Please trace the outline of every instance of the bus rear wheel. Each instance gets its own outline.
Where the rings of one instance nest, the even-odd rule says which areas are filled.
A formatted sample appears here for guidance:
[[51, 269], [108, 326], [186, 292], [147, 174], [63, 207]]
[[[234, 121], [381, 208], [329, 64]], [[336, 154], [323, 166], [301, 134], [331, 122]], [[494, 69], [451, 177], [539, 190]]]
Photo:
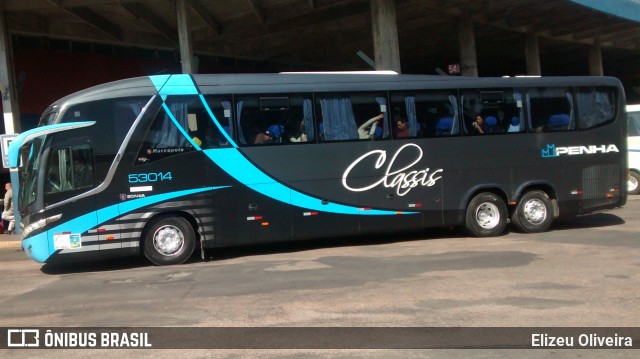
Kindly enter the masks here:
[[526, 193], [522, 198], [512, 216], [512, 222], [518, 231], [529, 233], [537, 233], [546, 231], [550, 226], [553, 220], [553, 212], [551, 200], [545, 191], [533, 190]]
[[467, 230], [472, 236], [483, 237], [497, 236], [502, 234], [507, 224], [507, 211], [506, 206], [501, 198], [493, 193], [485, 192], [477, 195], [471, 200], [467, 208], [466, 213], [465, 226]]
[[629, 194], [636, 195], [640, 193], [640, 188], [639, 184], [640, 180], [640, 176], [637, 172], [631, 171], [630, 170], [628, 181], [628, 192]]
[[171, 265], [184, 263], [193, 253], [195, 246], [195, 233], [188, 221], [181, 217], [164, 217], [154, 222], [149, 228], [145, 236], [143, 246], [143, 251], [146, 258], [156, 265]]

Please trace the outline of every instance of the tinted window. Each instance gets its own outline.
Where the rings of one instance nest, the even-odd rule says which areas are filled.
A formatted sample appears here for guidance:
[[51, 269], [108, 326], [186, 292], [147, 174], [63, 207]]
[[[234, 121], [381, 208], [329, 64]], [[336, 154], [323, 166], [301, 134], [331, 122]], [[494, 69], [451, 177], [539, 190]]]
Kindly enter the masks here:
[[516, 133], [525, 131], [526, 127], [523, 120], [524, 116], [522, 95], [519, 91], [510, 89], [500, 90], [492, 90], [462, 91], [463, 113], [463, 122], [465, 133], [474, 135], [483, 134]]
[[616, 111], [615, 105], [616, 103], [614, 88], [580, 88], [577, 93], [577, 106], [579, 117], [579, 124], [581, 129], [587, 129], [613, 121], [615, 117]]
[[262, 145], [296, 143], [305, 143], [314, 141], [314, 135], [312, 99], [311, 94], [263, 94], [261, 95], [249, 95], [237, 96], [235, 101], [239, 142], [244, 145]]
[[459, 134], [459, 128], [458, 103], [455, 93], [451, 92], [430, 92], [426, 93], [398, 94], [392, 94], [394, 138], [413, 137], [434, 137], [449, 136]]
[[[136, 164], [142, 164], [152, 162], [167, 157], [195, 150], [231, 146], [228, 139], [232, 137], [231, 124], [231, 101], [229, 97], [217, 96], [206, 97], [205, 104], [199, 96], [169, 96], [164, 102], [152, 123], [146, 135], [137, 157]], [[222, 132], [226, 132], [226, 137]]]
[[355, 93], [329, 94], [316, 94], [316, 111], [318, 130], [321, 141], [359, 140], [376, 140], [388, 138], [390, 134], [389, 117], [386, 94], [380, 93]]
[[124, 140], [133, 123], [144, 107], [150, 98], [136, 97], [134, 98], [120, 98], [83, 103], [70, 107], [64, 114], [61, 122], [71, 122], [96, 121], [95, 125], [87, 127], [83, 130], [83, 134], [93, 140], [95, 146], [94, 151], [98, 154], [115, 154]]
[[90, 188], [94, 186], [94, 176], [91, 147], [87, 144], [74, 146], [52, 149], [49, 154], [46, 171], [45, 194], [50, 194], [73, 191], [81, 189]]
[[575, 128], [575, 117], [573, 111], [573, 96], [571, 92], [568, 88], [541, 88], [539, 89], [531, 89], [527, 91], [527, 95], [531, 125], [536, 132], [544, 132], [563, 131], [570, 130]]

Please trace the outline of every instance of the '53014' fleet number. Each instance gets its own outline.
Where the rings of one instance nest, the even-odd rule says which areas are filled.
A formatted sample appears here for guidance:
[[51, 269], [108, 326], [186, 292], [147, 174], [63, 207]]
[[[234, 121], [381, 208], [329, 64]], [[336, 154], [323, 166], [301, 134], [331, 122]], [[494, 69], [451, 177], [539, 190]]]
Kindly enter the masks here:
[[160, 172], [156, 173], [151, 173], [129, 174], [128, 179], [129, 183], [146, 183], [164, 181], [172, 181], [172, 176], [171, 172]]

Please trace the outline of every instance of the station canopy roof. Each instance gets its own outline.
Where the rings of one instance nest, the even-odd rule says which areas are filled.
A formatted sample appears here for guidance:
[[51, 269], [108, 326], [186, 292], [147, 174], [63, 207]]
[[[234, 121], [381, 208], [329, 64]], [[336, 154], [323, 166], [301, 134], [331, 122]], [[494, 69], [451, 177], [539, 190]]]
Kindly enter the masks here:
[[[597, 1], [576, 0], [395, 0], [402, 69], [407, 73], [433, 73], [434, 69], [458, 61], [457, 23], [461, 16], [470, 17], [474, 23], [480, 75], [515, 75], [525, 72], [524, 33], [535, 33], [539, 39], [544, 73], [546, 66], [552, 74], [584, 74], [588, 45], [601, 44], [607, 61], [607, 50], [612, 54], [610, 64], [621, 73], [630, 72], [630, 68], [623, 68], [630, 58], [637, 58], [640, 47], [640, 3], [633, 0]], [[361, 51], [373, 58], [370, 0], [187, 0], [189, 25], [195, 54], [295, 64], [310, 69], [337, 70], [369, 69], [367, 64], [355, 54]], [[12, 34], [165, 50], [177, 50], [179, 46], [175, 0], [3, 0], [0, 4], [6, 14], [9, 30]]]

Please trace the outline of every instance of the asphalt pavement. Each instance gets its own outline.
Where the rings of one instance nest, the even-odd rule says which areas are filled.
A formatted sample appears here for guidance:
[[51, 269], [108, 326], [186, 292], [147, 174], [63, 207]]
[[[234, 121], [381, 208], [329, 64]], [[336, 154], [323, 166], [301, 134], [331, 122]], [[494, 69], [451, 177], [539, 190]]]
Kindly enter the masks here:
[[20, 235], [16, 234], [0, 234], [0, 247], [19, 247], [20, 245]]
[[[520, 234], [509, 228], [502, 237], [472, 238], [457, 230], [430, 230], [413, 234], [397, 234], [380, 237], [341, 238], [211, 250], [205, 262], [196, 257], [180, 266], [155, 267], [143, 258], [128, 258], [55, 266], [33, 262], [20, 251], [18, 236], [0, 235], [0, 277], [0, 327], [13, 328], [45, 327], [186, 328], [199, 335], [216, 328], [242, 327], [272, 333], [268, 328], [496, 328], [552, 328], [564, 335], [575, 329], [600, 334], [607, 327], [624, 336], [639, 327], [640, 269], [640, 196], [633, 196], [625, 207], [568, 220], [556, 221], [547, 233]], [[68, 359], [98, 356], [120, 358], [124, 355], [149, 358], [261, 357], [366, 358], [464, 358], [492, 357], [505, 358], [591, 357], [626, 358], [637, 357], [636, 350], [558, 350], [554, 348], [522, 350], [487, 349], [481, 350], [393, 350], [380, 344], [380, 350], [298, 349], [292, 349], [270, 350], [243, 350], [236, 346], [231, 350], [160, 350], [162, 341], [155, 336], [152, 341], [159, 350], [138, 350], [124, 354], [119, 350], [0, 350], [0, 357], [50, 357]], [[210, 339], [195, 342], [193, 348], [203, 348]], [[299, 339], [326, 339], [307, 336], [301, 330]], [[254, 343], [256, 338], [250, 337], [240, 343]]]

